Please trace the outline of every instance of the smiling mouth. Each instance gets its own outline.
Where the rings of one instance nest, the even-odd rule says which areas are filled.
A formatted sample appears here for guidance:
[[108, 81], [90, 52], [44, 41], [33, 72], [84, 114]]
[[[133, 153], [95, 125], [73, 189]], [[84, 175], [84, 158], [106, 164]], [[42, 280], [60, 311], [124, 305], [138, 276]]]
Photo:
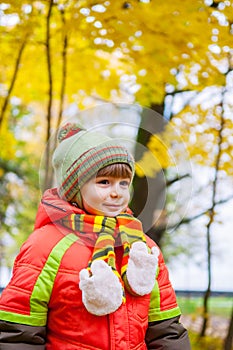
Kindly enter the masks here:
[[117, 209], [121, 208], [121, 207], [120, 203], [119, 205], [115, 204], [105, 204], [105, 207], [110, 208]]

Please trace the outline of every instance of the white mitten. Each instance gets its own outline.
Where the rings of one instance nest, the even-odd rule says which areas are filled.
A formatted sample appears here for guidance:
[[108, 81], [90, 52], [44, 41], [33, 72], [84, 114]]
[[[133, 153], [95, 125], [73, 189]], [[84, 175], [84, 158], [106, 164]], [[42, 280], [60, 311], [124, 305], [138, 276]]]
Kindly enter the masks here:
[[155, 284], [156, 272], [158, 264], [159, 249], [157, 247], [153, 247], [150, 254], [148, 251], [147, 245], [143, 242], [134, 242], [130, 250], [129, 255], [128, 265], [127, 269], [126, 274], [127, 279], [130, 286], [135, 293], [142, 296], [143, 295], [149, 294], [152, 290]]
[[109, 265], [105, 261], [101, 260], [92, 261], [91, 268], [92, 275], [90, 277], [88, 270], [84, 269], [80, 271], [80, 279], [79, 286], [82, 291], [82, 300], [87, 310], [91, 313], [100, 316], [108, 314], [113, 312], [119, 308], [122, 303], [122, 299], [123, 293], [122, 286], [118, 278], [114, 273]]

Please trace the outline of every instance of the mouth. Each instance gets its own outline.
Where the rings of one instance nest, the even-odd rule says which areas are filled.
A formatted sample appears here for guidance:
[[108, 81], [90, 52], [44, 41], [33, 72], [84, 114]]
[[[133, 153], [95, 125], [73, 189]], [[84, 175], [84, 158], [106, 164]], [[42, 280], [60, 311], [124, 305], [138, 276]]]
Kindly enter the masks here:
[[121, 208], [122, 206], [119, 204], [104, 204], [104, 206], [110, 209], [112, 209], [116, 210]]

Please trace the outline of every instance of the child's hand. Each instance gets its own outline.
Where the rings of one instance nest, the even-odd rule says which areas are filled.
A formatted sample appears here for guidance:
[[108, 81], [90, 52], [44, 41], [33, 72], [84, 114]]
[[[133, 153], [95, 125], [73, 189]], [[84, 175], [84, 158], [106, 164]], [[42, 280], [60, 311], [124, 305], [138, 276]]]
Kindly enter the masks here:
[[139, 295], [149, 294], [152, 290], [155, 284], [156, 272], [158, 264], [158, 260], [159, 250], [157, 247], [153, 247], [150, 254], [148, 251], [147, 245], [141, 241], [133, 243], [129, 253], [129, 259], [126, 274], [127, 279], [129, 284], [133, 291]]
[[123, 296], [122, 286], [117, 276], [113, 272], [111, 267], [107, 263], [102, 260], [97, 260], [92, 263], [91, 268], [92, 275], [90, 277], [88, 270], [84, 269], [80, 271], [80, 279], [79, 286], [82, 291], [82, 299], [85, 306], [87, 310], [91, 313], [99, 316], [108, 314], [117, 310], [122, 303], [122, 294]]

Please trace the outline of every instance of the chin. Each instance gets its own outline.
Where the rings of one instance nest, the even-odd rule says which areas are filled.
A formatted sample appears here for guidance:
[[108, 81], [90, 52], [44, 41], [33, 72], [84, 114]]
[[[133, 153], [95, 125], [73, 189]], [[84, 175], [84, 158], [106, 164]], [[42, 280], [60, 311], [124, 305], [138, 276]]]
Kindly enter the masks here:
[[107, 210], [103, 210], [103, 212], [100, 208], [100, 210], [91, 208], [86, 208], [86, 210], [89, 214], [94, 215], [104, 216], [109, 217], [115, 217], [121, 213], [122, 213], [122, 210], [118, 211], [120, 210], [115, 211]]
[[103, 212], [96, 215], [100, 215], [108, 217], [114, 217], [118, 215], [118, 213], [108, 212]]
[[111, 211], [107, 211], [109, 212], [104, 212], [102, 215], [109, 217], [115, 217], [121, 213], [121, 210], [120, 212], [118, 211], [115, 212]]
[[105, 216], [110, 217], [115, 217], [120, 214], [118, 213], [114, 213], [116, 214], [110, 213], [112, 214], [105, 214]]

